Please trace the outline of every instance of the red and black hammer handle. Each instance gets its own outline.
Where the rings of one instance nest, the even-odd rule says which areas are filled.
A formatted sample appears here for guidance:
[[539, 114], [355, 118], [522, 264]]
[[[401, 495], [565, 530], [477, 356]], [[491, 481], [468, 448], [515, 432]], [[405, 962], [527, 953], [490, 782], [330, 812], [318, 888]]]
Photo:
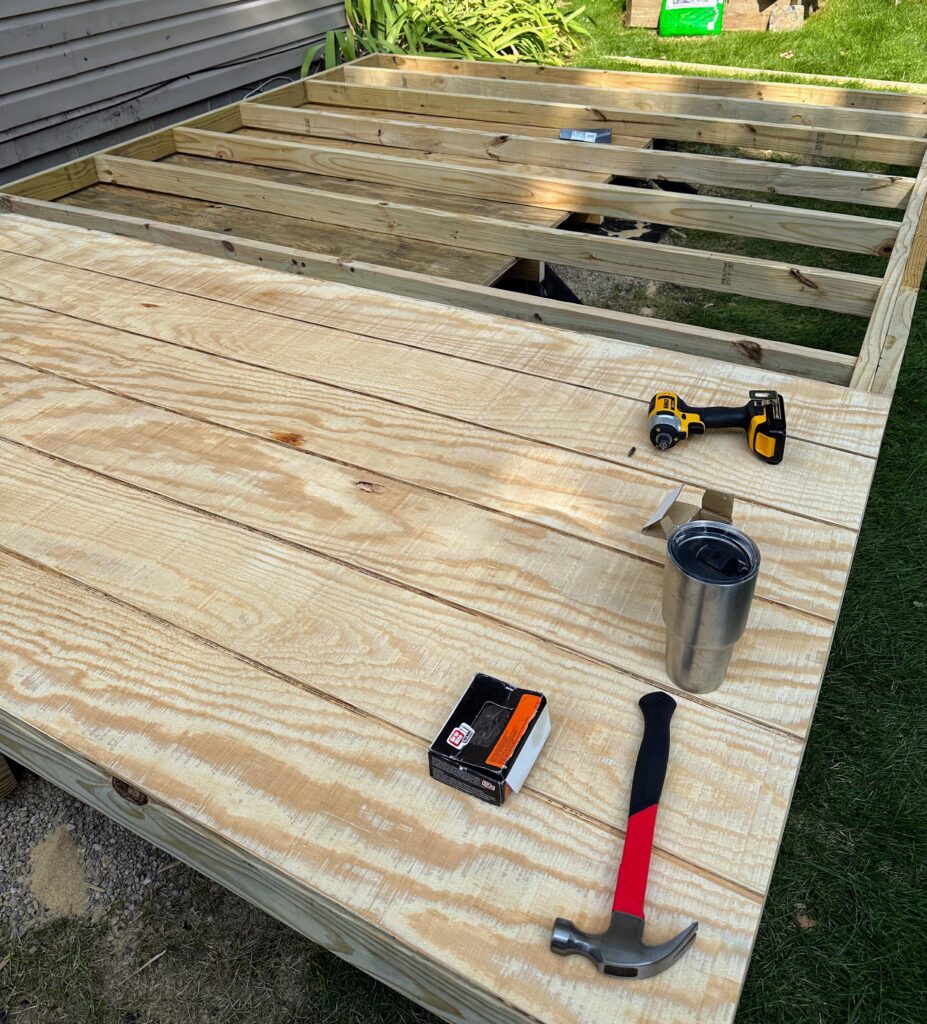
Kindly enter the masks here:
[[644, 719], [644, 731], [634, 771], [625, 843], [617, 880], [613, 910], [644, 919], [644, 904], [658, 807], [667, 768], [670, 743], [670, 722], [676, 707], [676, 702], [668, 693], [657, 691], [642, 696], [639, 703]]

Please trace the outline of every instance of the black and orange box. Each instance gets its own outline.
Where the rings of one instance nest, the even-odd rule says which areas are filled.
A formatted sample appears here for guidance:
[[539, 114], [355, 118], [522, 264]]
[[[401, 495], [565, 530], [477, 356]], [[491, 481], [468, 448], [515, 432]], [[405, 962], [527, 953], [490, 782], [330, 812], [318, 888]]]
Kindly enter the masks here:
[[429, 750], [429, 769], [431, 777], [454, 788], [496, 805], [503, 805], [509, 790], [519, 791], [550, 733], [550, 719], [545, 696], [538, 692], [522, 689], [485, 674], [477, 674]]

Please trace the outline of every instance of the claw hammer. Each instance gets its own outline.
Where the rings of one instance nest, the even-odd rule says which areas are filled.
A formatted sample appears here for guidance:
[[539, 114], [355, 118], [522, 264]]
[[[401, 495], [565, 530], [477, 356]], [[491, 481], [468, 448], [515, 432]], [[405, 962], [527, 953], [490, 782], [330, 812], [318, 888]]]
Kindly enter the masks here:
[[672, 939], [659, 945], [649, 946], [643, 943], [645, 893], [649, 871], [657, 810], [667, 767], [670, 738], [670, 721], [677, 704], [666, 692], [658, 691], [644, 695], [638, 703], [644, 718], [644, 732], [634, 772], [625, 844], [619, 869], [610, 926], [603, 933], [590, 935], [580, 930], [569, 920], [557, 918], [553, 927], [550, 948], [559, 955], [580, 954], [592, 960], [600, 971], [607, 975], [630, 978], [646, 978], [661, 973], [679, 959], [695, 939], [698, 923], [693, 923]]

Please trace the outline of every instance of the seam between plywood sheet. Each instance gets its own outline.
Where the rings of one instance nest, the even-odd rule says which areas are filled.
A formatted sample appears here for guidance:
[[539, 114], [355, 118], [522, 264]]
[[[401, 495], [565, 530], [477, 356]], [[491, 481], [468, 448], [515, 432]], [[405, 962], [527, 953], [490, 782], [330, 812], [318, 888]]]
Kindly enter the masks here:
[[[745, 369], [726, 367], [721, 391], [716, 383], [716, 364], [702, 357], [672, 356], [632, 344], [602, 340], [598, 336], [514, 323], [467, 310], [445, 309], [436, 320], [436, 305], [419, 300], [394, 299], [316, 280], [298, 280], [181, 251], [153, 249], [150, 244], [120, 240], [102, 251], [95, 243], [101, 236], [70, 228], [58, 229], [50, 240], [47, 229], [27, 219], [0, 220], [0, 249], [149, 287], [274, 316], [304, 324], [310, 323], [407, 347], [599, 391], [643, 403], [671, 377], [678, 386], [709, 388], [711, 401], [732, 401], [739, 395], [734, 380], [753, 387], [755, 376]], [[792, 432], [829, 446], [875, 456], [888, 406], [886, 399], [810, 381], [766, 373], [764, 379], [802, 400], [792, 415]], [[833, 409], [835, 401], [842, 411], [836, 424], [820, 412]], [[863, 443], [860, 435], [863, 430], [873, 438]], [[389, 316], [383, 316], [382, 305], [388, 306]]]
[[[787, 471], [772, 477], [734, 436], [722, 436], [685, 454], [685, 473], [672, 473], [683, 460], [664, 460], [647, 447], [643, 403], [505, 370], [447, 359], [443, 355], [421, 350], [405, 360], [402, 373], [396, 373], [390, 343], [366, 337], [314, 332], [299, 339], [290, 328], [285, 343], [270, 347], [255, 364], [252, 339], [259, 334], [270, 337], [272, 316], [218, 326], [150, 302], [133, 315], [143, 317], [141, 325], [125, 319], [126, 305], [110, 293], [85, 309], [81, 305], [89, 296], [85, 286], [68, 293], [66, 283], [59, 279], [52, 308], [58, 312], [202, 352], [216, 354], [313, 381], [392, 400], [400, 404], [621, 465], [629, 465], [670, 481], [699, 482], [728, 490], [749, 500], [823, 521], [856, 528], [864, 511], [846, 489], [853, 478], [871, 474], [874, 464], [870, 457], [823, 448], [811, 442], [793, 441]], [[804, 471], [812, 471], [820, 482], [813, 507], [798, 479]], [[11, 276], [0, 286], [0, 294], [29, 301]], [[33, 303], [49, 302], [45, 288]], [[311, 352], [311, 375], [302, 367]], [[825, 475], [830, 477], [829, 491], [821, 486]], [[294, 346], [298, 339], [305, 343], [300, 353]]]
[[[424, 415], [409, 440], [417, 449], [432, 443], [443, 449], [440, 463], [431, 467], [432, 477], [416, 467], [427, 462], [427, 456], [403, 460], [401, 453], [384, 469], [382, 462], [394, 438], [409, 426], [402, 423], [376, 434], [378, 444], [331, 442], [307, 428], [295, 410], [283, 420], [294, 430], [275, 430], [247, 410], [275, 408], [273, 397], [263, 388], [230, 376], [224, 384], [218, 376], [197, 404], [196, 395], [180, 396], [166, 382], [147, 388], [137, 383], [110, 383], [104, 374], [72, 367], [68, 372], [60, 360], [23, 355], [20, 359], [8, 354], [2, 357], [7, 365], [33, 370], [49, 382], [60, 379], [127, 400], [140, 408], [149, 407], [227, 429], [244, 436], [269, 441], [395, 484], [412, 487], [530, 524], [661, 567], [662, 545], [639, 535], [640, 522], [663, 495], [663, 489], [644, 474], [610, 472], [599, 466], [540, 450], [548, 458], [534, 463], [530, 454], [539, 447], [532, 442], [506, 447], [480, 427], [471, 438], [463, 430], [448, 436], [442, 418]], [[758, 583], [758, 597], [830, 622], [836, 619], [834, 583], [850, 569], [846, 549], [854, 531], [832, 526], [822, 527], [798, 516], [768, 511], [748, 501], [737, 504], [737, 523], [763, 542], [765, 572]], [[19, 426], [21, 440], [31, 444], [53, 432], [65, 415], [45, 416], [37, 415]], [[510, 485], [504, 475], [495, 476], [484, 468], [494, 457], [522, 462], [532, 483]], [[289, 399], [312, 409], [312, 416], [337, 417], [337, 398], [327, 400], [309, 392]], [[467, 464], [451, 482], [448, 467], [454, 459], [446, 453], [470, 447], [479, 455], [472, 471]], [[159, 372], [146, 355], [134, 349], [126, 354], [142, 379], [154, 380]], [[7, 433], [14, 429], [18, 383], [11, 378], [7, 387]], [[574, 504], [582, 505], [586, 493], [595, 494], [585, 520], [570, 519]], [[200, 379], [196, 362], [179, 363], [176, 372], [192, 381]], [[573, 490], [560, 517], [540, 504], [539, 490], [553, 507]], [[806, 567], [803, 550], [821, 551], [819, 571]], [[242, 397], [241, 408], [227, 400], [221, 412], [215, 404], [221, 392]], [[636, 494], [637, 506], [622, 505], [622, 494]], [[356, 412], [360, 419], [377, 415], [375, 406]], [[366, 480], [364, 486], [374, 491], [385, 484]], [[698, 501], [697, 490], [685, 495]], [[396, 408], [387, 406], [384, 411], [391, 416]], [[615, 492], [600, 493], [609, 484]], [[507, 489], [519, 497], [506, 498]]]
[[[808, 379], [848, 386], [857, 357], [643, 316], [582, 306], [398, 269], [354, 259], [347, 260], [211, 231], [193, 229], [164, 222], [0, 194], [0, 210], [7, 210], [4, 227], [15, 222], [18, 229], [46, 230], [43, 225], [51, 223], [79, 239], [134, 240], [122, 253], [135, 259], [142, 250], [147, 252], [144, 269], [134, 262], [136, 280], [158, 284], [160, 274], [150, 258], [150, 245], [158, 244], [161, 264], [188, 255], [223, 260], [221, 279], [235, 267], [240, 272], [283, 271], [276, 280], [281, 291], [294, 275], [316, 300], [318, 289], [331, 285], [372, 290], [401, 299], [436, 324], [471, 313], [490, 315], [503, 331], [517, 324], [556, 330], [572, 338], [579, 332], [648, 348], [658, 359], [665, 350], [696, 358], [721, 360], [727, 367], [746, 366], [772, 373], [786, 382]], [[211, 297], [210, 285], [200, 272], [197, 286], [188, 283], [193, 272], [189, 267], [183, 281], [171, 274], [171, 287], [176, 293]], [[47, 245], [37, 254], [35, 247], [15, 250], [68, 265], [64, 259], [52, 256]], [[125, 271], [103, 270], [97, 257], [92, 269], [125, 279]], [[270, 311], [288, 315], [284, 307]], [[249, 308], [260, 308], [252, 298]], [[216, 301], [231, 302], [220, 295]]]
[[[223, 512], [211, 511], [140, 484], [127, 483], [113, 476], [114, 470], [105, 471], [90, 469], [66, 458], [35, 450], [29, 458], [38, 469], [46, 463], [70, 467], [78, 473], [63, 469], [53, 471], [72, 475], [75, 485], [86, 476], [98, 480], [96, 487], [122, 494], [125, 500], [137, 506], [138, 500], [132, 493], [144, 494], [153, 499], [159, 507], [166, 503], [175, 509], [185, 508], [194, 518], [176, 513], [179, 518], [200, 524], [202, 531], [212, 529], [243, 544], [252, 535], [290, 559], [308, 556], [320, 571], [325, 562], [350, 571], [346, 579], [355, 586], [368, 586], [354, 577], [355, 572], [427, 601], [432, 615], [438, 615], [431, 602], [457, 613], [485, 621], [549, 644], [588, 661], [651, 685], [662, 680], [663, 688], [668, 685], [662, 670], [662, 642], [655, 634], [660, 633], [658, 599], [651, 594], [657, 574], [648, 566], [633, 566], [632, 578], [651, 581], [649, 588], [635, 593], [632, 600], [645, 605], [655, 617], [644, 629], [638, 621], [634, 628], [641, 628], [641, 642], [635, 656], [615, 661], [614, 648], [623, 632], [615, 634], [613, 649], [598, 654], [589, 640], [583, 638], [579, 649], [566, 642], [562, 635], [551, 636], [539, 631], [548, 628], [538, 622], [514, 622], [496, 610], [486, 610], [436, 592], [434, 584], [416, 584], [410, 570], [403, 579], [384, 572], [364, 561], [358, 562], [294, 535], [279, 537], [258, 526], [241, 523]], [[699, 698], [701, 703], [722, 707], [741, 718], [774, 730], [800, 736], [807, 731], [809, 722], [805, 713], [784, 707], [783, 686], [791, 689], [799, 696], [819, 685], [823, 664], [806, 664], [808, 656], [803, 647], [813, 643], [815, 634], [830, 631], [834, 625], [762, 602], [756, 605], [753, 625], [735, 660], [731, 678], [740, 683], [708, 698]], [[790, 633], [783, 623], [804, 621], [805, 629], [788, 634], [803, 638], [801, 643], [794, 643], [782, 654], [794, 662], [788, 669], [756, 655], [754, 648], [762, 646], [766, 634]], [[8, 445], [18, 449], [23, 461], [31, 447], [9, 439]], [[767, 702], [766, 718], [758, 713], [757, 700]], [[399, 601], [401, 596], [387, 588], [384, 599]], [[642, 641], [649, 631], [651, 635], [645, 650]], [[213, 573], [227, 571], [221, 566], [213, 566]], [[34, 527], [23, 523], [20, 528], [27, 532]], [[201, 557], [212, 558], [214, 553], [206, 550]], [[130, 581], [119, 581], [120, 586], [135, 585]], [[804, 678], [798, 678], [798, 667], [803, 669]], [[551, 617], [554, 609], [547, 608], [546, 613]], [[74, 552], [62, 552], [70, 557], [75, 557]], [[570, 621], [557, 616], [556, 622]], [[741, 693], [747, 685], [751, 693]]]
[[[754, 841], [786, 807], [776, 796], [776, 776], [761, 780], [757, 775], [764, 760], [774, 757], [778, 773], [789, 773], [790, 760], [800, 751], [800, 739], [748, 720], [683, 697], [690, 709], [676, 746], [691, 750], [688, 760], [709, 759], [695, 775], [675, 773], [676, 792], [664, 809], [663, 841], [717, 875], [721, 861], [729, 866], [722, 876], [736, 875], [761, 893], [773, 865], [765, 847], [745, 847], [744, 827]], [[79, 556], [44, 551], [21, 530], [19, 540], [6, 537], [11, 550], [110, 595], [113, 599], [165, 620], [212, 645], [229, 650], [229, 635], [235, 634], [234, 652], [289, 679], [312, 679], [310, 690], [336, 694], [336, 702], [367, 716], [383, 717], [383, 681], [391, 679], [395, 698], [392, 722], [398, 712], [403, 733], [416, 736], [424, 752], [429, 732], [436, 731], [460, 687], [458, 677], [434, 679], [433, 693], [421, 694], [413, 666], [370, 666], [349, 662], [360, 680], [337, 682], [343, 674], [330, 658], [320, 655], [317, 634], [305, 634], [299, 654], [274, 648], [271, 633], [260, 643], [253, 627], [217, 628], [219, 620], [199, 609], [182, 610], [183, 587], [172, 602], [143, 596], [145, 565], [129, 561], [126, 543], [109, 549], [135, 568], [136, 580], [130, 585], [112, 580]], [[550, 693], [558, 696], [562, 720], [573, 725], [567, 746], [561, 745], [556, 765], [536, 774], [532, 785], [561, 803], [579, 807], [589, 819], [611, 818], [615, 807], [615, 787], [628, 784], [615, 778], [621, 752], [635, 746], [634, 701], [615, 706], [616, 687], [630, 690], [633, 698], [654, 685], [623, 673], [596, 692], [588, 688], [598, 682], [595, 671], [584, 670], [579, 688], [575, 676], [568, 686], [557, 676], [576, 673], [583, 665], [570, 657], [562, 657], [542, 642], [523, 664], [540, 670]], [[122, 511], [134, 510], [153, 558], [166, 542], [149, 528], [160, 508], [172, 510], [171, 527], [183, 536], [193, 524], [216, 542], [237, 536], [247, 545], [260, 544], [266, 559], [280, 547], [261, 535], [253, 541], [240, 525], [132, 485], [128, 486], [58, 458], [5, 443], [6, 477], [12, 494], [26, 493], [8, 463], [11, 450], [54, 490], [56, 477], [75, 487], [75, 529], [88, 493], [107, 497]], [[466, 665], [470, 657], [451, 638], [459, 633], [457, 611], [443, 611], [415, 595], [393, 593], [385, 608], [368, 606], [371, 631], [387, 615], [392, 623], [387, 645], [403, 643], [400, 622], [410, 626], [409, 609], [418, 609], [415, 634], [443, 624], [446, 633], [446, 666]], [[320, 573], [333, 608], [342, 609], [346, 595], [358, 589], [371, 593], [371, 586], [355, 574], [336, 567]], [[489, 621], [471, 637], [482, 635], [483, 649], [500, 655], [495, 664], [508, 664], [508, 674], [526, 654], [511, 661], [500, 641], [508, 631]], [[720, 774], [707, 752], [720, 735], [738, 752], [738, 762]], [[287, 603], [300, 588], [317, 586], [311, 562], [297, 555], [302, 583], [295, 588], [292, 577], [272, 609]], [[712, 812], [699, 827], [693, 823], [690, 801], [683, 796], [694, 787], [703, 795], [711, 793]], [[607, 731], [601, 735], [578, 732], [590, 710], [595, 708]], [[346, 644], [338, 661], [358, 653], [356, 644]], [[570, 763], [583, 784], [578, 788], [565, 766]], [[580, 736], [586, 756], [579, 762], [576, 746]], [[380, 693], [370, 686], [371, 672], [380, 680]], [[726, 852], [734, 834], [738, 835], [735, 852]], [[737, 803], [748, 792], [754, 799]], [[195, 550], [190, 560], [202, 563]], [[333, 584], [339, 577], [348, 589]]]

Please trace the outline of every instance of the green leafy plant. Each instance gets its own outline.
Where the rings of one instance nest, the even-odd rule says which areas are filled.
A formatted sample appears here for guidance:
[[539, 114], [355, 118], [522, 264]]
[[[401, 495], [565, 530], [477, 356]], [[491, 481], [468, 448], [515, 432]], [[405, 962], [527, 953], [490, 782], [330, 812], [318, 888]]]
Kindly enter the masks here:
[[304, 77], [321, 51], [326, 69], [367, 53], [429, 54], [468, 59], [561, 65], [589, 32], [582, 20], [586, 7], [576, 5], [573, 0], [344, 0], [348, 26], [345, 30], [328, 32], [325, 41], [307, 51], [302, 67]]

